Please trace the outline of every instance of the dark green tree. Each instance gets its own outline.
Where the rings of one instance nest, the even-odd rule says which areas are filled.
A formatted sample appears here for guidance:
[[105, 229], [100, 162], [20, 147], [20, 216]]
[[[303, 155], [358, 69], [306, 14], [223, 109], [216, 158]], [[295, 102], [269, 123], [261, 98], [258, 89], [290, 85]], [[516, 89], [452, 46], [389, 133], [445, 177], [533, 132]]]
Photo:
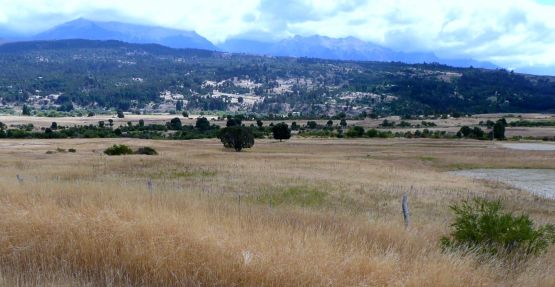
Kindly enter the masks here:
[[210, 129], [210, 122], [204, 117], [199, 117], [201, 118], [197, 118], [195, 126], [195, 128], [202, 132], [206, 131]]
[[233, 116], [228, 116], [227, 118], [226, 127], [237, 126], [241, 126], [242, 122], [242, 118], [241, 117]]
[[183, 110], [182, 115], [183, 117], [188, 118], [189, 116], [188, 112], [184, 111]]
[[342, 118], [340, 122], [340, 126], [343, 128], [345, 128], [347, 126], [347, 122], [345, 118]]
[[218, 135], [218, 137], [226, 148], [232, 148], [238, 152], [245, 148], [251, 148], [254, 144], [254, 136], [250, 128], [245, 127], [241, 126], [232, 126], [221, 129]]
[[117, 117], [120, 118], [124, 118], [125, 116], [123, 112], [124, 111], [118, 110], [117, 113]]
[[505, 122], [503, 118], [502, 120], [498, 120], [493, 127], [493, 137], [498, 140], [503, 140], [507, 138], [505, 138], [506, 120]]
[[308, 129], [316, 129], [317, 127], [317, 123], [314, 121], [308, 121], [306, 125]]
[[57, 130], [58, 128], [58, 124], [56, 122], [52, 122], [51, 125], [50, 129], [51, 128], [53, 130]]
[[287, 124], [283, 122], [277, 124], [272, 127], [272, 131], [274, 139], [276, 139], [280, 140], [280, 142], [285, 139], [286, 140], [291, 138], [291, 130]]
[[178, 100], [176, 104], [176, 111], [182, 111], [184, 106], [184, 104], [182, 100]]
[[180, 119], [176, 117], [176, 118], [171, 119], [170, 123], [169, 124], [169, 129], [172, 130], [181, 130], [182, 128], [182, 124]]
[[22, 111], [22, 115], [29, 116], [31, 115], [31, 110], [27, 105], [23, 105]]

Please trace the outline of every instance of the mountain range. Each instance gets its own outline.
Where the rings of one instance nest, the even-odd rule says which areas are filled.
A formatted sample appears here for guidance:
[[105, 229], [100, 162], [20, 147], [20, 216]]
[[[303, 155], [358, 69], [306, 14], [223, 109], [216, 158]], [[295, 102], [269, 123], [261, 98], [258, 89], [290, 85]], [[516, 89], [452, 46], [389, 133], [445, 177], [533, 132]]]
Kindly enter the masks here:
[[296, 36], [275, 42], [267, 42], [236, 38], [230, 39], [216, 46], [205, 38], [193, 31], [188, 31], [158, 27], [117, 22], [101, 22], [81, 18], [57, 26], [33, 36], [24, 38], [11, 36], [17, 40], [54, 40], [75, 39], [98, 40], [116, 40], [131, 43], [151, 43], [158, 44], [173, 48], [189, 48], [259, 55], [316, 58], [336, 60], [397, 62], [412, 63], [439, 63], [459, 67], [497, 68], [494, 64], [467, 59], [440, 59], [432, 52], [416, 52], [410, 53], [396, 51], [376, 44], [363, 41], [354, 37], [340, 38], [333, 38], [317, 35], [305, 37], [301, 36]]
[[211, 42], [193, 31], [184, 31], [180, 30], [115, 22], [98, 22], [80, 18], [76, 20], [62, 24], [39, 34], [33, 37], [33, 40], [52, 40], [75, 39], [100, 40], [117, 40], [130, 43], [154, 43], [174, 48], [189, 48], [211, 50], [217, 49]]

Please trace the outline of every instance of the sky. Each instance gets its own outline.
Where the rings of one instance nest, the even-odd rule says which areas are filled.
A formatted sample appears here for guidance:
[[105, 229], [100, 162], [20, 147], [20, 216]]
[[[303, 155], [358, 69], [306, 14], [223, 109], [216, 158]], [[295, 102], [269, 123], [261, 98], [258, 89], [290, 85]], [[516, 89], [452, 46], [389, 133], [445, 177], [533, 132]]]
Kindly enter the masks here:
[[401, 51], [432, 51], [442, 58], [471, 58], [483, 61], [489, 61], [508, 69], [546, 71], [555, 71], [555, 0], [380, 0], [158, 0], [154, 1], [120, 0], [0, 0], [0, 28], [29, 34], [36, 33], [61, 23], [81, 17], [105, 21], [118, 21], [169, 27], [195, 31], [216, 44], [234, 37], [264, 40], [277, 40], [298, 35], [309, 36], [315, 34], [333, 37], [355, 37]]

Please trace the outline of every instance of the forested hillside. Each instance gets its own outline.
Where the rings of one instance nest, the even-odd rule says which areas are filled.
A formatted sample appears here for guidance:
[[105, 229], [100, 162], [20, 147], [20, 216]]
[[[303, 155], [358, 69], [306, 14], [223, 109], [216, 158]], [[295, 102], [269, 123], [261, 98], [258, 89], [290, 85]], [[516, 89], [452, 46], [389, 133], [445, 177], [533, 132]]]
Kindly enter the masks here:
[[502, 70], [487, 70], [471, 68], [456, 68], [435, 64], [415, 64], [337, 61], [301, 58], [287, 58], [255, 56], [186, 49], [173, 49], [157, 45], [144, 45], [110, 41], [65, 40], [57, 41], [11, 43], [0, 46], [0, 95], [3, 106], [20, 106], [25, 104], [37, 109], [57, 109], [61, 110], [103, 108], [148, 112], [180, 109], [195, 110], [219, 110], [267, 113], [301, 113], [305, 115], [331, 115], [343, 111], [349, 114], [371, 113], [380, 114], [414, 114], [455, 112], [474, 113], [497, 112], [546, 112], [555, 110], [555, 78], [518, 74]]

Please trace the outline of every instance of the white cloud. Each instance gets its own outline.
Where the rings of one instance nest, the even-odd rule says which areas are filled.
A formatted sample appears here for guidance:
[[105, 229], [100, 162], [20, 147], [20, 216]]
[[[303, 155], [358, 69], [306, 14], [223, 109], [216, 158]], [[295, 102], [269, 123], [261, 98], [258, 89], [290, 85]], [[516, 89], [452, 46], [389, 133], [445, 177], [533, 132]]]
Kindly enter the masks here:
[[237, 35], [270, 35], [274, 38], [287, 37], [297, 34], [306, 35], [318, 34], [336, 37], [354, 36], [366, 40], [376, 42], [403, 51], [432, 50], [444, 57], [465, 57], [493, 61], [503, 66], [510, 67], [555, 65], [555, 6], [543, 5], [531, 0], [468, 0], [464, 1], [436, 0], [264, 0], [191, 0], [187, 1], [171, 0], [141, 1], [131, 0], [0, 0], [0, 23], [32, 32], [78, 17], [86, 17], [101, 20], [117, 20], [194, 30], [216, 43]]

